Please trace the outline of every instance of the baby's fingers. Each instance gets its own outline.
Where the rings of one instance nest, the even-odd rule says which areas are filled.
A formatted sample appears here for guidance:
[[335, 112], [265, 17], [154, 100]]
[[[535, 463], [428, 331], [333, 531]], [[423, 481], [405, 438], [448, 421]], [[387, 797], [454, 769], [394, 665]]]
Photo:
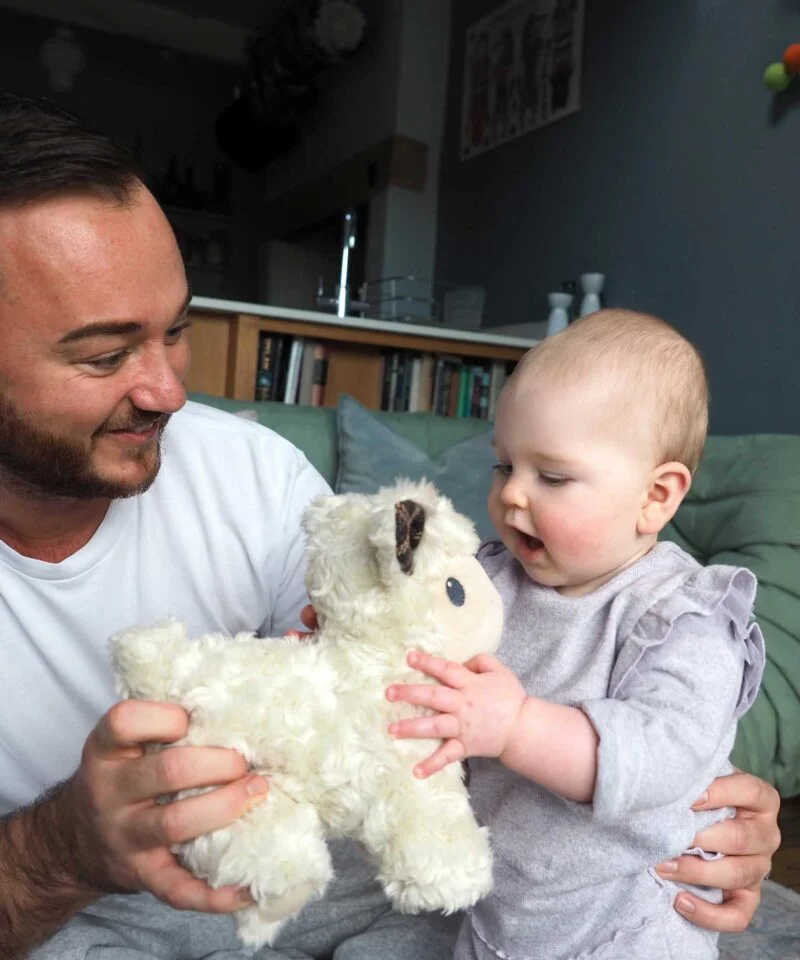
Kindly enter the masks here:
[[471, 674], [463, 665], [418, 651], [412, 651], [407, 658], [409, 665], [446, 685], [456, 689], [461, 689]]
[[463, 760], [467, 754], [463, 745], [458, 739], [450, 739], [440, 746], [438, 750], [413, 768], [414, 775], [418, 778], [426, 778], [441, 770], [449, 764]]
[[390, 702], [401, 701], [447, 713], [455, 712], [460, 709], [462, 697], [458, 691], [436, 684], [391, 684], [386, 691], [386, 697]]
[[398, 738], [415, 738], [430, 739], [435, 738], [444, 739], [458, 736], [460, 732], [460, 724], [457, 718], [451, 714], [438, 714], [433, 716], [403, 719], [389, 725], [388, 730], [391, 735]]

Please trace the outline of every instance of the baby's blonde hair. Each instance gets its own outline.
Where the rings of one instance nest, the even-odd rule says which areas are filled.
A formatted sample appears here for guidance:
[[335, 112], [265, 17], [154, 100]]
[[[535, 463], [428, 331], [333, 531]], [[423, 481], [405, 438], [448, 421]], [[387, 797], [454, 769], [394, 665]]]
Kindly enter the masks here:
[[703, 362], [696, 348], [674, 328], [659, 318], [630, 310], [606, 309], [580, 319], [559, 334], [544, 340], [525, 355], [515, 370], [515, 377], [534, 371], [572, 383], [583, 377], [606, 378], [611, 374], [617, 374], [627, 399], [633, 403], [648, 403], [654, 421], [656, 454], [659, 463], [680, 462], [694, 475], [701, 459], [708, 430], [708, 386]]

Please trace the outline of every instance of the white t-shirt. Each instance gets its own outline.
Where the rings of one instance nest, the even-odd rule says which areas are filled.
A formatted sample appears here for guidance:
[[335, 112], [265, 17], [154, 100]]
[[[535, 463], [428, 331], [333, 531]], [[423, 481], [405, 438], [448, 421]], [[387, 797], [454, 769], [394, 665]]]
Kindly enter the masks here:
[[298, 614], [305, 601], [305, 550], [300, 518], [308, 501], [331, 490], [301, 452], [280, 436], [257, 424], [190, 402], [173, 417], [166, 430], [161, 470], [151, 488], [141, 496], [113, 502], [95, 535], [81, 550], [57, 564], [22, 557], [0, 540], [0, 815], [32, 800], [52, 783], [73, 774], [87, 735], [116, 698], [107, 646], [109, 637], [120, 629], [172, 617], [187, 621], [189, 633], [254, 631], [262, 635], [278, 635], [299, 624]]

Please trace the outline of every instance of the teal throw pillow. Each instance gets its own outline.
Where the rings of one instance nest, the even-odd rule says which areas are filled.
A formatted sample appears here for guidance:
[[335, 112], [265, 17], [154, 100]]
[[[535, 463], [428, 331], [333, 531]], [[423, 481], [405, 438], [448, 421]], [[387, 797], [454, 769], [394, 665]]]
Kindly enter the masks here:
[[[486, 504], [495, 459], [491, 441], [492, 430], [489, 424], [476, 435], [455, 443], [431, 455], [377, 419], [375, 415], [349, 396], [341, 396], [337, 413], [339, 449], [339, 465], [335, 489], [337, 493], [357, 492], [372, 493], [400, 478], [415, 480], [427, 479], [452, 500], [455, 508], [473, 521], [480, 537], [493, 535]], [[404, 414], [405, 417], [442, 421], [430, 414]], [[460, 424], [454, 419], [453, 431], [458, 437]]]

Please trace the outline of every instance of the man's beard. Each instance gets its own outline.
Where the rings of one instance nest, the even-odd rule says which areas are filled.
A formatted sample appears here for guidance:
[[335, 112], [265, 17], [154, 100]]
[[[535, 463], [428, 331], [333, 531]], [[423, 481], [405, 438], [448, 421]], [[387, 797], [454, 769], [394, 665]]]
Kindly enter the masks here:
[[[36, 496], [87, 499], [105, 498], [118, 499], [131, 497], [145, 492], [153, 482], [160, 468], [163, 431], [170, 415], [147, 413], [134, 409], [126, 419], [118, 422], [109, 421], [96, 431], [87, 444], [54, 435], [38, 427], [23, 415], [11, 400], [0, 392], [0, 478], [21, 491]], [[152, 465], [145, 479], [136, 484], [130, 484], [100, 476], [93, 467], [92, 456], [96, 439], [106, 433], [118, 430], [141, 430], [156, 422], [160, 424], [157, 442], [128, 452], [127, 459], [144, 463], [150, 460]]]

